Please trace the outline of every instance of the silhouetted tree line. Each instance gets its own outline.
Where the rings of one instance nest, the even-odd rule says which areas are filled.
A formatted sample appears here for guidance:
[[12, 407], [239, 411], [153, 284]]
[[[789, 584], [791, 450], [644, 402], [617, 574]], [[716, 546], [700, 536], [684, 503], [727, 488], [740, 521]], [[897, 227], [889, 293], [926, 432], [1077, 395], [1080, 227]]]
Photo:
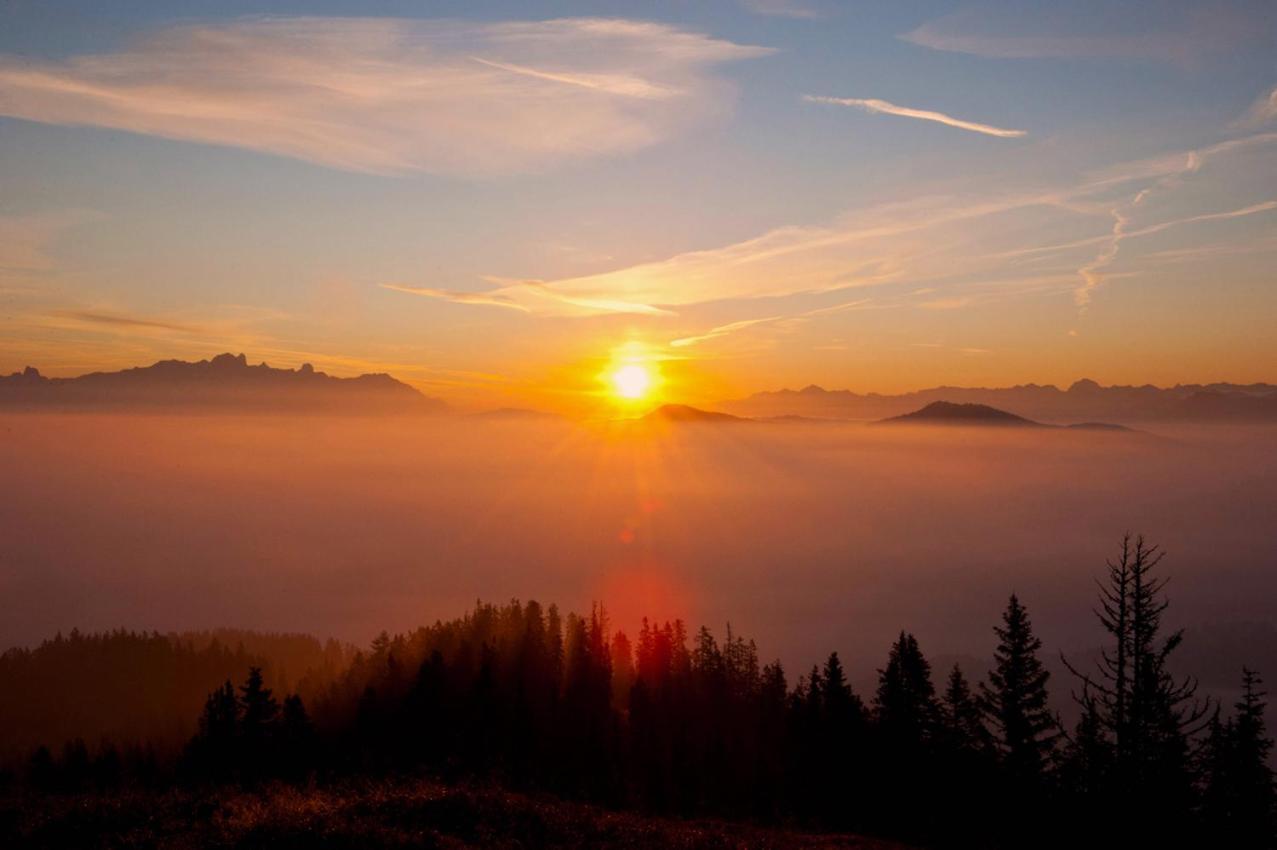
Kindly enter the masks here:
[[[1166, 665], [1183, 636], [1163, 628], [1164, 580], [1155, 574], [1162, 554], [1139, 539], [1127, 539], [1101, 582], [1097, 614], [1108, 641], [1094, 670], [1067, 662], [1081, 718], [1068, 729], [1048, 707], [1049, 678], [1027, 609], [1014, 594], [994, 630], [996, 644], [988, 674], [974, 686], [957, 665], [939, 683], [913, 634], [899, 633], [867, 699], [851, 689], [837, 652], [791, 682], [779, 662], [762, 664], [755, 644], [728, 630], [721, 641], [705, 628], [690, 636], [682, 622], [643, 622], [635, 639], [612, 629], [601, 606], [582, 617], [537, 604], [479, 605], [465, 617], [392, 637], [384, 633], [339, 676], [311, 697], [309, 709], [295, 693], [278, 700], [255, 667], [238, 688], [229, 681], [208, 696], [198, 729], [175, 770], [188, 782], [243, 782], [428, 772], [448, 779], [475, 778], [650, 812], [730, 817], [881, 834], [946, 845], [1024, 847], [1274, 847], [1274, 787], [1261, 681], [1252, 670], [1243, 673], [1242, 695], [1230, 712], [1196, 697], [1194, 680], [1173, 678]], [[31, 781], [59, 788], [58, 773], [96, 769], [81, 746], [56, 760], [42, 750], [28, 768]]]
[[220, 628], [215, 631], [168, 634], [119, 630], [100, 634], [85, 634], [75, 630], [46, 641], [32, 649], [14, 648], [0, 654], [0, 765], [23, 760], [33, 747], [82, 738], [94, 746], [107, 739], [122, 749], [143, 741], [163, 756], [182, 746], [195, 730], [195, 719], [212, 684], [241, 675], [250, 667], [260, 667], [268, 684], [278, 688], [293, 688], [307, 695], [318, 691], [347, 669], [354, 651], [331, 640], [325, 644], [308, 635], [258, 633]]

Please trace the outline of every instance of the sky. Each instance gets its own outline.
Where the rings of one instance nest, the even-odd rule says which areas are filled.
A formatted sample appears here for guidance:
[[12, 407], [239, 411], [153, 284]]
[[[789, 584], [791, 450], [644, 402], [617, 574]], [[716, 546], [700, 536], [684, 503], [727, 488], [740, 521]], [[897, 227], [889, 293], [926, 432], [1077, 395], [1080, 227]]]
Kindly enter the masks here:
[[608, 403], [598, 384], [615, 364], [642, 360], [665, 399], [702, 404], [789, 385], [895, 392], [943, 384], [1248, 382], [1277, 380], [1277, 13], [1271, 3], [845, 3], [822, 0], [650, 0], [646, 2], [284, 2], [275, 4], [0, 0], [0, 374], [31, 366], [56, 376], [234, 351], [285, 368], [307, 362], [339, 376], [384, 370], [462, 408], [513, 406], [588, 412]]

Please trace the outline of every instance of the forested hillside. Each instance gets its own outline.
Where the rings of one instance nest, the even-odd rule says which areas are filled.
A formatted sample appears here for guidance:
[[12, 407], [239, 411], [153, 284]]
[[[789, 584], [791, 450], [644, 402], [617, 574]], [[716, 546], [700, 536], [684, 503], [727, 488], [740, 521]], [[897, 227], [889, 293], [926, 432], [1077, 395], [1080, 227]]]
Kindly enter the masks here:
[[[427, 775], [451, 785], [476, 782], [648, 814], [715, 818], [872, 835], [943, 846], [1184, 846], [1271, 847], [1273, 840], [1273, 782], [1262, 679], [1246, 669], [1234, 706], [1199, 698], [1195, 679], [1175, 677], [1168, 668], [1184, 636], [1163, 626], [1167, 605], [1158, 549], [1128, 538], [1101, 578], [1096, 611], [1106, 647], [1097, 662], [1065, 658], [1069, 680], [1053, 682], [1027, 608], [1012, 594], [992, 634], [997, 645], [986, 678], [972, 682], [960, 667], [934, 671], [914, 635], [901, 631], [883, 662], [873, 694], [853, 692], [837, 652], [795, 676], [741, 635], [688, 629], [682, 622], [644, 622], [634, 638], [612, 628], [601, 606], [582, 616], [533, 602], [478, 606], [462, 618], [379, 639], [345, 665], [339, 646], [300, 653], [326, 663], [327, 681], [306, 677], [294, 693], [278, 693], [246, 648], [231, 651], [210, 635], [197, 642], [132, 635], [60, 639], [5, 663], [47, 675], [84, 675], [85, 665], [56, 666], [58, 658], [80, 659], [118, 643], [156, 655], [155, 670], [176, 670], [162, 687], [175, 687], [213, 669], [237, 669], [204, 699], [196, 731], [183, 747], [131, 762], [112, 745], [72, 741], [59, 750], [37, 749], [11, 778], [26, 793], [64, 796], [126, 788], [189, 789], [295, 784], [299, 787]], [[1069, 692], [1081, 710], [1077, 724], [1063, 724], [1047, 703], [1052, 688]], [[38, 724], [34, 716], [10, 715], [12, 723]], [[120, 681], [120, 689], [161, 685]]]

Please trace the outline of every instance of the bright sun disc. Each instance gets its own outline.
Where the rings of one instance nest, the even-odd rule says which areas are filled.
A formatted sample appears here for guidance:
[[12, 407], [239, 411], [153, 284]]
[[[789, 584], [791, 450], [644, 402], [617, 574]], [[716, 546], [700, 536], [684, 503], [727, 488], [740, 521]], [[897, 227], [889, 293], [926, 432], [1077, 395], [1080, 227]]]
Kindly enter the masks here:
[[621, 367], [611, 374], [611, 379], [616, 395], [626, 399], [638, 399], [644, 396], [651, 385], [652, 381], [649, 371], [644, 366], [637, 364], [630, 364]]

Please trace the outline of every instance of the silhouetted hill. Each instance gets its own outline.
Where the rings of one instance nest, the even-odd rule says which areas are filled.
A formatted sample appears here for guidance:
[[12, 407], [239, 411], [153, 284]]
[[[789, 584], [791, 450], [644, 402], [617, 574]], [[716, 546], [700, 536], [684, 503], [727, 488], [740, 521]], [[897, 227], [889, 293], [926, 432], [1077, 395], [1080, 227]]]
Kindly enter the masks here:
[[919, 410], [906, 414], [882, 420], [882, 424], [948, 424], [1009, 426], [1022, 427], [1042, 427], [1040, 424], [1016, 415], [985, 405], [969, 403], [960, 404], [943, 401], [936, 401]]
[[955, 403], [937, 400], [914, 412], [881, 420], [874, 424], [899, 425], [952, 425], [972, 427], [994, 426], [999, 427], [1058, 428], [1070, 430], [1086, 430], [1120, 432], [1128, 432], [1133, 430], [1121, 425], [1098, 422], [1088, 422], [1065, 425], [1044, 424], [986, 405], [970, 403]]
[[1072, 430], [1086, 430], [1105, 431], [1128, 432], [1132, 431], [1133, 429], [1117, 424], [1098, 422], [1082, 422], [1062, 426]]
[[791, 415], [818, 418], [873, 420], [903, 415], [936, 401], [987, 405], [1030, 419], [1047, 422], [1124, 421], [1277, 422], [1277, 386], [1267, 383], [1242, 385], [1224, 383], [1179, 385], [1165, 389], [1153, 386], [1104, 386], [1085, 378], [1063, 390], [1051, 385], [1022, 385], [1005, 388], [939, 387], [895, 395], [833, 390], [811, 385], [799, 390], [783, 390], [757, 393], [747, 398], [722, 402], [719, 407], [733, 414], [759, 418]]
[[471, 414], [471, 418], [488, 421], [532, 421], [553, 422], [564, 421], [564, 417], [558, 414], [550, 412], [524, 408], [512, 408], [507, 407], [483, 411]]
[[366, 374], [351, 378], [337, 378], [305, 364], [295, 370], [273, 368], [264, 363], [249, 366], [245, 356], [226, 353], [198, 362], [168, 360], [115, 372], [96, 372], [72, 378], [47, 378], [29, 366], [22, 372], [0, 377], [0, 408], [111, 408], [216, 409], [253, 412], [274, 411], [344, 413], [440, 413], [446, 405], [385, 374]]
[[649, 422], [710, 423], [723, 424], [742, 423], [750, 420], [724, 413], [709, 411], [682, 404], [667, 404], [661, 406], [644, 416], [640, 421]]

